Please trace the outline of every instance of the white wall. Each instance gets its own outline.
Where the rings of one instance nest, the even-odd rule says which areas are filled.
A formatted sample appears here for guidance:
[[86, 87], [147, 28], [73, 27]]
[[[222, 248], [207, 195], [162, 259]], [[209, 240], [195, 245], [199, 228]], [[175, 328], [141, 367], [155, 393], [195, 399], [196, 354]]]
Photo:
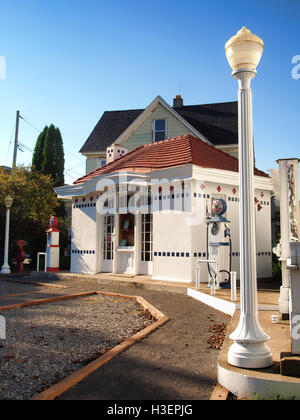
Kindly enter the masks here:
[[71, 233], [72, 237], [71, 248], [71, 272], [76, 273], [95, 273], [96, 269], [96, 237], [97, 233], [96, 224], [96, 209], [95, 205], [96, 201], [94, 195], [94, 199], [91, 203], [90, 198], [92, 196], [87, 196], [84, 202], [82, 198], [78, 198], [77, 204], [73, 199], [72, 208], [72, 229]]
[[[226, 199], [228, 208], [225, 216], [232, 222], [228, 225], [231, 229], [232, 249], [232, 270], [239, 272], [240, 251], [239, 246], [239, 189], [237, 185], [226, 182], [199, 181], [193, 180], [192, 186], [187, 179], [184, 183], [184, 193], [188, 205], [184, 213], [175, 210], [167, 211], [170, 200], [170, 185], [174, 187], [173, 193], [181, 197], [182, 189], [182, 181], [178, 180], [168, 184], [162, 183], [162, 200], [153, 200], [155, 209], [153, 217], [153, 279], [187, 282], [194, 282], [196, 262], [199, 258], [204, 259], [208, 258], [206, 246], [206, 225], [205, 221], [206, 207], [211, 211], [211, 200], [218, 197]], [[72, 210], [72, 237], [71, 272], [94, 273], [98, 271], [99, 265], [95, 259], [100, 257], [96, 247], [98, 243], [96, 217], [96, 195], [91, 203], [89, 194], [85, 199], [79, 198], [77, 204], [73, 199]], [[261, 206], [261, 211], [256, 207], [257, 263], [258, 278], [264, 278], [271, 277], [272, 273], [271, 215], [271, 208], [270, 191], [257, 189], [255, 193]], [[202, 264], [201, 269], [201, 282], [208, 282], [208, 275], [207, 264]], [[229, 269], [229, 248], [224, 246], [224, 266], [219, 269]], [[155, 189], [158, 189], [160, 184], [156, 184]], [[160, 208], [166, 211], [158, 211]], [[190, 213], [193, 208], [194, 214]], [[174, 168], [169, 173], [171, 174]]]
[[270, 192], [266, 191], [256, 190], [255, 196], [260, 200], [261, 210], [258, 211], [258, 204], [256, 207], [256, 237], [257, 259], [257, 272], [258, 278], [267, 278], [272, 277], [272, 243], [271, 220], [271, 196]]
[[153, 217], [153, 279], [162, 280], [166, 280], [184, 282], [192, 282], [191, 273], [191, 227], [186, 225], [183, 214], [167, 214], [155, 213]]

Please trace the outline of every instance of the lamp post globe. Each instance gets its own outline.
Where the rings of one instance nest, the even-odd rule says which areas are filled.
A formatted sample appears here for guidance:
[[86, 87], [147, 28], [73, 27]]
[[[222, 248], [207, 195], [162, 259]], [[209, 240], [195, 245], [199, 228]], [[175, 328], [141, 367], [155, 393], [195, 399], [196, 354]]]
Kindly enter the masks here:
[[240, 296], [241, 304], [239, 325], [236, 330], [231, 334], [230, 339], [234, 341], [228, 352], [228, 362], [235, 366], [243, 368], [265, 368], [273, 364], [272, 354], [266, 343], [270, 339], [261, 328], [258, 317], [257, 284], [256, 250], [254, 191], [254, 163], [252, 117], [252, 95], [250, 87], [251, 81], [256, 75], [256, 68], [260, 61], [264, 46], [263, 41], [244, 26], [240, 31], [227, 42], [225, 46], [226, 57], [233, 71], [232, 75], [239, 83], [238, 103], [239, 115], [239, 167], [240, 189]]
[[4, 200], [4, 201], [6, 208], [11, 208], [12, 205], [14, 200], [13, 196], [7, 195]]
[[11, 273], [10, 267], [8, 263], [8, 259], [9, 241], [9, 233], [10, 213], [10, 209], [12, 205], [14, 200], [14, 196], [7, 195], [4, 200], [4, 202], [6, 209], [6, 222], [5, 233], [4, 254], [4, 263], [1, 269], [1, 274], [7, 274]]
[[241, 69], [247, 69], [255, 71], [259, 63], [262, 56], [264, 45], [263, 41], [257, 36], [244, 26], [241, 30], [228, 41], [225, 46], [225, 51], [227, 59], [234, 72]]

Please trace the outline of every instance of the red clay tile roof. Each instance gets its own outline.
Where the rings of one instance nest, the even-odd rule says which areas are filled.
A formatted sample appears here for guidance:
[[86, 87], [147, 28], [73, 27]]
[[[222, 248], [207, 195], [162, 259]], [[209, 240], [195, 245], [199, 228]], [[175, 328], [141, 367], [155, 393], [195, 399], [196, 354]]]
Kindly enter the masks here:
[[[114, 161], [104, 166], [93, 171], [74, 182], [74, 184], [80, 184], [101, 175], [119, 171], [141, 172], [145, 173], [160, 169], [191, 164], [205, 168], [212, 168], [238, 172], [238, 160], [224, 152], [191, 135], [186, 135], [152, 143], [143, 145]], [[255, 169], [255, 175], [269, 177], [267, 174], [259, 170]]]

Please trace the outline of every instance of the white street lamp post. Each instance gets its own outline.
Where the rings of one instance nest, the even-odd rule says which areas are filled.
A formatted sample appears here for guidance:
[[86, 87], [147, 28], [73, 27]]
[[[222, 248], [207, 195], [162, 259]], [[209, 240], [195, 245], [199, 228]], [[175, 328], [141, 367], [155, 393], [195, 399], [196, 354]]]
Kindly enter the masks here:
[[254, 170], [253, 136], [252, 129], [252, 96], [250, 87], [251, 81], [256, 75], [256, 68], [261, 58], [263, 50], [263, 41], [244, 27], [226, 43], [225, 50], [228, 61], [233, 70], [232, 76], [239, 82], [239, 98], [238, 102], [239, 112], [239, 161], [240, 183], [240, 284], [241, 305], [239, 325], [230, 337], [234, 342], [228, 353], [228, 362], [235, 366], [243, 368], [264, 368], [272, 365], [272, 354], [266, 343], [269, 339], [259, 324], [258, 312], [256, 274], [256, 247], [254, 193], [254, 186], [253, 182]]
[[1, 274], [7, 274], [11, 273], [10, 267], [8, 264], [8, 260], [9, 240], [9, 234], [10, 214], [10, 209], [12, 205], [13, 201], [13, 197], [12, 197], [8, 195], [4, 200], [4, 201], [6, 208], [6, 222], [5, 235], [4, 256], [4, 263], [1, 269]]

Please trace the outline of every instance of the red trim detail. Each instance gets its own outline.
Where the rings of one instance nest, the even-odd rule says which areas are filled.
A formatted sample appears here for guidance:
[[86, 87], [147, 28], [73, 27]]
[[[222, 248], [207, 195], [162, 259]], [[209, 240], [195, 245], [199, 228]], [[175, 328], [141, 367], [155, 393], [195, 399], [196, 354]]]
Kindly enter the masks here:
[[61, 232], [56, 228], [50, 228], [47, 230], [46, 231], [47, 234], [53, 232]]
[[52, 248], [50, 247], [58, 248], [61, 246], [59, 245], [47, 245], [47, 248]]
[[59, 268], [55, 268], [47, 267], [47, 272], [56, 272], [60, 271]]

